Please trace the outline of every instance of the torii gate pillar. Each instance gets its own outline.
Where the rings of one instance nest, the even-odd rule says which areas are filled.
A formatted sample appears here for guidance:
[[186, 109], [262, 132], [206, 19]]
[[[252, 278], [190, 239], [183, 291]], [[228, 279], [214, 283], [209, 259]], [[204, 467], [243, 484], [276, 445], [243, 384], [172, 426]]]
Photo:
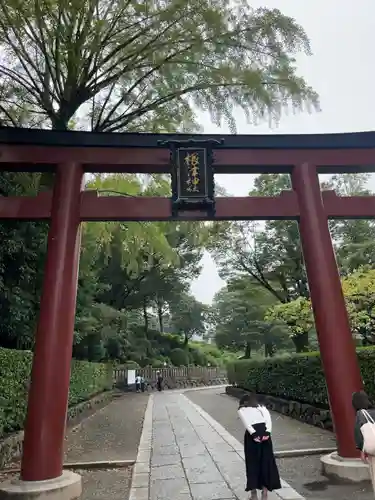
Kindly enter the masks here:
[[67, 471], [63, 472], [63, 459], [65, 431], [69, 389], [78, 274], [80, 242], [80, 210], [83, 169], [78, 163], [65, 163], [57, 166], [55, 177], [44, 279], [40, 308], [40, 314], [36, 337], [28, 405], [20, 480], [10, 483], [2, 488], [2, 498], [13, 498], [16, 493], [30, 496], [47, 494], [51, 498], [71, 500], [79, 497], [82, 491], [81, 478], [78, 474]]
[[335, 256], [321, 194], [317, 170], [315, 165], [305, 163], [294, 167], [292, 174], [292, 184], [298, 199], [300, 214], [299, 224], [301, 241], [308, 279], [313, 310], [320, 348], [321, 357], [327, 385], [329, 399], [338, 445], [338, 454], [344, 458], [353, 458], [358, 456], [354, 441], [354, 412], [351, 402], [353, 392], [361, 390], [363, 386], [343, 294]]

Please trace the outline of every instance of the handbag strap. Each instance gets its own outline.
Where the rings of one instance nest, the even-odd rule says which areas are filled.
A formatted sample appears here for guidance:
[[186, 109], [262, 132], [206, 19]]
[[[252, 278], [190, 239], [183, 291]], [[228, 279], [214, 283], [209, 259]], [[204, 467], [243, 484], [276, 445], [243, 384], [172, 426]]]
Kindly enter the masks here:
[[367, 410], [362, 409], [361, 411], [365, 417], [368, 423], [370, 423], [375, 424], [374, 420], [371, 416]]

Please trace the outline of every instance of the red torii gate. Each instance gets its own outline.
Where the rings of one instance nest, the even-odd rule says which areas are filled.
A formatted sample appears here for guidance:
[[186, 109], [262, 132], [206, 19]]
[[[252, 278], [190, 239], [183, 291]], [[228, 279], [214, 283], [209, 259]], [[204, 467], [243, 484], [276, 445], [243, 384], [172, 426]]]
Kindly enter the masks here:
[[[42, 193], [35, 197], [0, 197], [0, 219], [37, 220], [50, 220], [48, 247], [27, 414], [21, 476], [22, 481], [41, 481], [59, 477], [62, 473], [64, 436], [68, 396], [78, 273], [81, 221], [153, 221], [181, 219], [250, 220], [293, 219], [298, 221], [320, 347], [340, 456], [348, 458], [357, 456], [353, 438], [353, 411], [351, 405], [351, 394], [363, 387], [327, 222], [327, 218], [373, 218], [375, 214], [375, 196], [338, 197], [334, 192], [320, 192], [318, 173], [375, 172], [375, 132], [319, 135], [245, 135], [229, 136], [130, 134], [116, 134], [0, 128], [0, 169], [11, 171], [55, 172], [53, 193]], [[105, 196], [83, 191], [84, 172], [129, 173], [172, 173], [173, 169], [168, 141], [217, 141], [213, 146], [213, 171], [218, 174], [269, 173], [287, 173], [291, 175], [293, 189], [274, 197], [215, 198], [215, 213], [208, 216], [201, 211], [186, 212], [175, 215], [170, 198]]]

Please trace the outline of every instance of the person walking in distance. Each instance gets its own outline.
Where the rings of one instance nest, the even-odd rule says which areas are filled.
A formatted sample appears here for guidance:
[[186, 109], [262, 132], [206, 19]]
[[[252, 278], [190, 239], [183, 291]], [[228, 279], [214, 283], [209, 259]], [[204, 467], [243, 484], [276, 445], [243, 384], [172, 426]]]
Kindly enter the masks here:
[[136, 391], [138, 393], [139, 393], [141, 388], [141, 377], [138, 373], [135, 379]]
[[245, 395], [240, 401], [238, 412], [240, 418], [245, 428], [244, 445], [246, 472], [247, 481], [245, 490], [251, 493], [251, 500], [258, 500], [257, 489], [262, 491], [262, 500], [267, 500], [268, 496], [268, 491], [276, 490], [281, 488], [280, 478], [273, 451], [273, 446], [271, 437], [272, 427], [271, 415], [266, 407], [259, 404], [254, 395]]
[[163, 378], [160, 372], [158, 371], [156, 375], [157, 377], [157, 389], [160, 393], [162, 390]]
[[356, 417], [354, 431], [355, 442], [357, 447], [360, 451], [362, 461], [368, 464], [373, 489], [375, 494], [375, 410], [369, 399], [367, 394], [363, 391], [353, 393], [352, 398], [352, 404], [356, 413]]

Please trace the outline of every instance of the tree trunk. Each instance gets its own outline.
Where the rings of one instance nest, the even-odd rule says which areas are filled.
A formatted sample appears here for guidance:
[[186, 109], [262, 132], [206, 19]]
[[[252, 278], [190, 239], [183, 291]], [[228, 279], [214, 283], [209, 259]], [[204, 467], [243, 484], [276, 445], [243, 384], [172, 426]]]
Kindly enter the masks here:
[[245, 348], [245, 359], [250, 359], [251, 357], [251, 344], [248, 342], [247, 341]]
[[146, 337], [148, 334], [149, 324], [147, 310], [147, 301], [145, 298], [143, 301], [143, 310], [144, 322], [144, 326]]
[[158, 312], [158, 316], [160, 333], [164, 333], [163, 315], [162, 302], [161, 304], [158, 300], [157, 306]]
[[296, 353], [299, 353], [308, 352], [309, 344], [308, 333], [303, 333], [292, 337], [292, 340], [295, 346]]
[[272, 343], [265, 343], [265, 357], [273, 357], [274, 353], [274, 347]]
[[187, 348], [189, 339], [188, 335], [185, 333], [184, 334], [184, 348]]

